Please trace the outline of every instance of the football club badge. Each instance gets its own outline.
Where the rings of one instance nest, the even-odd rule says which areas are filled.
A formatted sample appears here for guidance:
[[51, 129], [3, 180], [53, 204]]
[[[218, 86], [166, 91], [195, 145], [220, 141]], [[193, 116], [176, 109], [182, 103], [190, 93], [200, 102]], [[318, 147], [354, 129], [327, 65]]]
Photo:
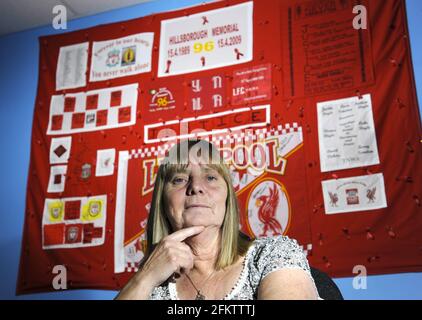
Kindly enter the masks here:
[[99, 216], [101, 212], [101, 201], [95, 200], [89, 202], [88, 213], [92, 218], [95, 218]]
[[63, 202], [59, 201], [55, 201], [57, 202], [53, 202], [49, 203], [48, 207], [49, 213], [49, 218], [50, 222], [57, 222], [62, 221], [63, 217], [63, 211], [64, 205], [63, 207]]
[[95, 113], [91, 113], [93, 114], [87, 114], [86, 117], [86, 124], [90, 124], [95, 123]]
[[115, 49], [108, 53], [108, 58], [107, 56], [106, 64], [108, 67], [112, 67], [116, 66], [119, 62], [120, 56], [120, 50], [116, 49]]
[[155, 111], [162, 110], [171, 109], [175, 107], [175, 101], [172, 93], [169, 89], [165, 88], [160, 88], [158, 91], [153, 89], [154, 90], [150, 90], [150, 94], [152, 95], [150, 106], [150, 111]]
[[81, 176], [82, 179], [84, 180], [88, 179], [91, 175], [91, 165], [87, 163], [86, 163], [82, 165]]
[[66, 242], [69, 243], [73, 243], [78, 242], [79, 237], [79, 233], [80, 231], [78, 226], [71, 226], [67, 228], [66, 237]]
[[126, 66], [134, 64], [136, 61], [136, 46], [130, 46], [132, 47], [127, 47], [123, 49], [121, 64], [121, 66]]
[[354, 205], [359, 204], [359, 202], [358, 189], [354, 188], [352, 189], [347, 189], [345, 190], [347, 197], [347, 204], [350, 205]]
[[256, 184], [248, 197], [247, 204], [247, 219], [246, 219], [249, 230], [256, 237], [266, 237], [286, 234], [290, 221], [290, 206], [287, 193], [283, 185], [281, 185], [277, 180], [269, 179]]

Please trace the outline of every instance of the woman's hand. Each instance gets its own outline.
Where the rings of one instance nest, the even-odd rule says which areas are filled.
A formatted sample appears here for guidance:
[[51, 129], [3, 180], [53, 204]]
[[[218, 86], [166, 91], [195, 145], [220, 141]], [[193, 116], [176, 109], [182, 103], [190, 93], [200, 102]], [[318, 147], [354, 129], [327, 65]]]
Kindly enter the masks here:
[[175, 273], [189, 272], [193, 267], [193, 254], [190, 247], [182, 241], [187, 238], [200, 233], [205, 229], [203, 226], [195, 226], [179, 230], [165, 237], [160, 241], [141, 268], [121, 292], [117, 298], [122, 299], [129, 298], [147, 299], [152, 290], [165, 281]]
[[150, 284], [154, 287], [158, 286], [165, 281], [175, 273], [189, 272], [193, 267], [193, 254], [190, 247], [183, 242], [186, 238], [193, 236], [200, 233], [204, 230], [204, 226], [195, 226], [179, 230], [163, 238], [153, 251], [139, 272], [143, 274], [144, 278], [149, 280]]

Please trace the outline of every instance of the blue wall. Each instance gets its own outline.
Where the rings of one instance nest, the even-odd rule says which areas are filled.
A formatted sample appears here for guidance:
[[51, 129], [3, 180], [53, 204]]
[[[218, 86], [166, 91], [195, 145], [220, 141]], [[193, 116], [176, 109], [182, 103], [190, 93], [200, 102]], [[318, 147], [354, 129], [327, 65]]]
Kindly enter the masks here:
[[[0, 127], [2, 132], [0, 136], [2, 156], [0, 158], [0, 222], [0, 299], [112, 299], [117, 293], [113, 291], [81, 290], [29, 295], [15, 297], [15, 289], [19, 260], [21, 239], [24, 217], [26, 185], [29, 163], [31, 129], [37, 84], [38, 66], [38, 36], [60, 33], [49, 26], [0, 37]], [[422, 272], [368, 277], [366, 290], [354, 290], [352, 286], [352, 278], [335, 279], [346, 299], [422, 299]], [[159, 0], [147, 3], [75, 20], [68, 23], [68, 32], [101, 24], [125, 20], [163, 11], [175, 9], [204, 2], [196, 0]], [[419, 97], [422, 97], [422, 38], [416, 34], [422, 27], [422, 0], [407, 0], [408, 14], [413, 58]]]

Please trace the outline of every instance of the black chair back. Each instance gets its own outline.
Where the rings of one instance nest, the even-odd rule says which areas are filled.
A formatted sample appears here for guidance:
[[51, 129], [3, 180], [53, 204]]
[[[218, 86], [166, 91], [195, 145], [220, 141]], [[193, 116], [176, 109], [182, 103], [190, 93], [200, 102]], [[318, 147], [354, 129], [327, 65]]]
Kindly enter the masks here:
[[311, 267], [311, 274], [314, 279], [319, 295], [322, 299], [327, 300], [344, 300], [340, 290], [333, 280], [331, 279], [329, 275], [315, 268]]

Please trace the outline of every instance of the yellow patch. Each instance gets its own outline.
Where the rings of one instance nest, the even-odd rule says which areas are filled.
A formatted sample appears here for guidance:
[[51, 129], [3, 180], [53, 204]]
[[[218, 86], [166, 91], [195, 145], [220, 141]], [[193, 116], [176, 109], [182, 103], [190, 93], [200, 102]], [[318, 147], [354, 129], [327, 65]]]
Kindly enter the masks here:
[[103, 201], [104, 200], [96, 199], [91, 199], [93, 200], [89, 200], [86, 204], [82, 206], [82, 220], [85, 221], [90, 221], [99, 219], [102, 217]]
[[59, 222], [63, 220], [64, 210], [64, 203], [61, 201], [55, 201], [48, 204], [48, 206], [49, 218], [50, 222]]

